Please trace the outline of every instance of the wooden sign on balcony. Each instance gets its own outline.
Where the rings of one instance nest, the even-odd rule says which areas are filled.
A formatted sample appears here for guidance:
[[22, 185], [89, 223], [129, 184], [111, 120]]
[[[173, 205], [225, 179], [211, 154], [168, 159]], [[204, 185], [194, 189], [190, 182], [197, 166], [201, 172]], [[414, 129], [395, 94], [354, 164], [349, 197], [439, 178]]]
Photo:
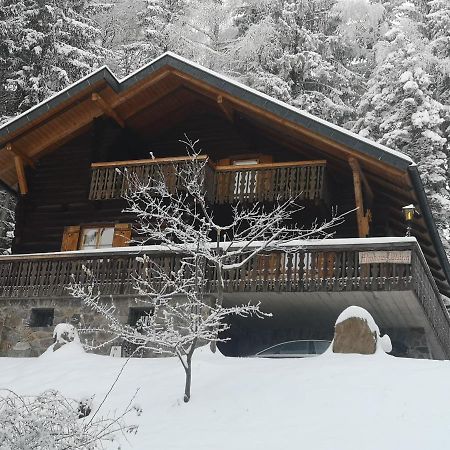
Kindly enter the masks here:
[[411, 264], [411, 251], [372, 251], [359, 252], [359, 263], [362, 264], [389, 263], [394, 264]]

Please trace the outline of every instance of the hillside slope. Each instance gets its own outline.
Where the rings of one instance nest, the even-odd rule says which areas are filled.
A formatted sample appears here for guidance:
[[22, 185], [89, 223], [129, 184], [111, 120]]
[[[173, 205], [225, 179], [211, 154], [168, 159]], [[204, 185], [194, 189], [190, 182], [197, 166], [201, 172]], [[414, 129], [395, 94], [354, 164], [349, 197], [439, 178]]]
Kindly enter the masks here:
[[[194, 363], [192, 400], [188, 405], [181, 402], [184, 372], [176, 359], [134, 359], [129, 362], [103, 409], [103, 414], [115, 409], [121, 410], [140, 387], [136, 400], [143, 409], [141, 417], [130, 417], [129, 421], [140, 424], [138, 434], [129, 438], [121, 448], [145, 449], [224, 450], [252, 449], [265, 450], [299, 448], [320, 450], [407, 449], [450, 449], [450, 436], [447, 430], [449, 418], [450, 391], [448, 385], [450, 362], [399, 359], [388, 356], [326, 355], [308, 359], [277, 360], [250, 358], [226, 358], [201, 348]], [[48, 388], [60, 389], [66, 395], [77, 399], [94, 394], [97, 407], [125, 360], [82, 353], [77, 349], [67, 346], [49, 356], [36, 359], [3, 358], [0, 376], [0, 386], [25, 394], [36, 394]]]

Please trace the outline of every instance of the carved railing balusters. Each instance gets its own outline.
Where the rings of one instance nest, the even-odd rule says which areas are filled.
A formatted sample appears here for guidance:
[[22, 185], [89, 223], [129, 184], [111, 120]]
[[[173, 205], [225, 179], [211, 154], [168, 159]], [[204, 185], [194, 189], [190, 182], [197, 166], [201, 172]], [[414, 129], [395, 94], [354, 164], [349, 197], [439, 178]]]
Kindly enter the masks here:
[[[325, 175], [326, 161], [298, 161], [282, 163], [267, 163], [244, 166], [220, 166], [208, 163], [204, 165], [204, 188], [209, 202], [218, 204], [263, 202], [284, 201], [291, 199], [314, 201], [319, 201], [325, 199]], [[118, 199], [128, 194], [133, 187], [133, 179], [146, 184], [151, 180], [158, 180], [163, 176], [170, 193], [182, 188], [183, 182], [177, 175], [189, 159], [176, 157], [178, 158], [163, 158], [151, 160], [129, 161], [92, 164], [92, 175], [89, 196], [89, 200], [101, 200]], [[206, 156], [198, 160], [204, 163]]]

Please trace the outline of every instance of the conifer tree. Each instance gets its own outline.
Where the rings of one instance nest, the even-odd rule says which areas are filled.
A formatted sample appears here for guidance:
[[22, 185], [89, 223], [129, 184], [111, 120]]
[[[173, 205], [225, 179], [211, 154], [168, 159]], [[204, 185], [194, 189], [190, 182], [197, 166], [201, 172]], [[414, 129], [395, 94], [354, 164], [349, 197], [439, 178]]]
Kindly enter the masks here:
[[239, 39], [232, 49], [233, 63], [239, 70], [243, 81], [267, 93], [336, 123], [344, 123], [352, 118], [359, 93], [364, 84], [363, 78], [349, 67], [347, 49], [341, 46], [337, 38], [336, 14], [332, 10], [336, 0], [312, 0], [305, 3], [291, 0], [279, 0], [274, 2], [249, 2], [237, 12], [235, 20], [240, 33]]
[[2, 0], [0, 11], [0, 70], [0, 76], [5, 86], [2, 95], [7, 97], [9, 106], [8, 114], [15, 114], [26, 109], [39, 102], [90, 72], [102, 62], [105, 52], [100, 43], [100, 31], [97, 25], [90, 17], [99, 11], [109, 6], [105, 4], [96, 4], [87, 0], [70, 1], [66, 0]]
[[449, 217], [450, 199], [448, 181], [448, 136], [445, 132], [445, 106], [434, 98], [433, 75], [427, 72], [428, 62], [424, 56], [428, 42], [422, 34], [424, 13], [413, 3], [399, 1], [392, 11], [391, 27], [377, 47], [377, 55], [379, 62], [370, 79], [368, 92], [363, 96], [359, 109], [360, 119], [355, 123], [354, 130], [387, 146], [407, 154], [417, 163], [434, 215], [445, 244], [449, 237]]
[[446, 0], [433, 0], [428, 2], [430, 10], [426, 18], [426, 29], [429, 35], [429, 48], [430, 52], [433, 57], [433, 66], [436, 72], [436, 98], [447, 105], [450, 111], [450, 2]]
[[159, 56], [163, 53], [169, 51], [173, 51], [181, 54], [185, 53], [185, 44], [182, 38], [183, 17], [185, 16], [187, 4], [186, 0], [145, 0], [144, 9], [137, 14], [137, 19], [136, 23], [141, 31], [141, 38], [135, 42], [128, 42], [121, 45], [119, 49], [119, 64], [122, 74], [126, 75]]

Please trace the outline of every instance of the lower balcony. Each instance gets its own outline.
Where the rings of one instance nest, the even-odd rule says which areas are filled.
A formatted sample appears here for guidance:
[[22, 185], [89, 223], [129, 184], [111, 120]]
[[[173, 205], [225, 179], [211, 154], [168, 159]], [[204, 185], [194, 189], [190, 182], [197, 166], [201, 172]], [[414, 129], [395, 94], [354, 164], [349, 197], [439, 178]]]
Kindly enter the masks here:
[[[227, 272], [225, 279], [225, 300], [229, 305], [250, 301], [261, 301], [263, 309], [274, 311], [282, 323], [282, 317], [291, 318], [295, 315], [297, 326], [313, 325], [331, 327], [340, 311], [352, 304], [364, 307], [372, 313], [376, 321], [385, 329], [411, 328], [424, 330], [435, 358], [450, 358], [450, 320], [423, 254], [414, 238], [368, 238], [294, 242], [288, 253], [274, 252], [256, 257], [241, 268]], [[0, 299], [4, 305], [19, 304], [29, 308], [38, 305], [47, 307], [53, 302], [75, 305], [66, 290], [72, 280], [83, 282], [87, 279], [83, 266], [88, 266], [98, 283], [105, 298], [112, 295], [117, 302], [136, 298], [133, 277], [144, 269], [137, 256], [146, 254], [168, 270], [176, 269], [180, 261], [180, 256], [157, 247], [147, 246], [42, 254], [0, 256]], [[212, 295], [216, 292], [216, 277], [212, 266], [205, 274], [208, 292]]]

